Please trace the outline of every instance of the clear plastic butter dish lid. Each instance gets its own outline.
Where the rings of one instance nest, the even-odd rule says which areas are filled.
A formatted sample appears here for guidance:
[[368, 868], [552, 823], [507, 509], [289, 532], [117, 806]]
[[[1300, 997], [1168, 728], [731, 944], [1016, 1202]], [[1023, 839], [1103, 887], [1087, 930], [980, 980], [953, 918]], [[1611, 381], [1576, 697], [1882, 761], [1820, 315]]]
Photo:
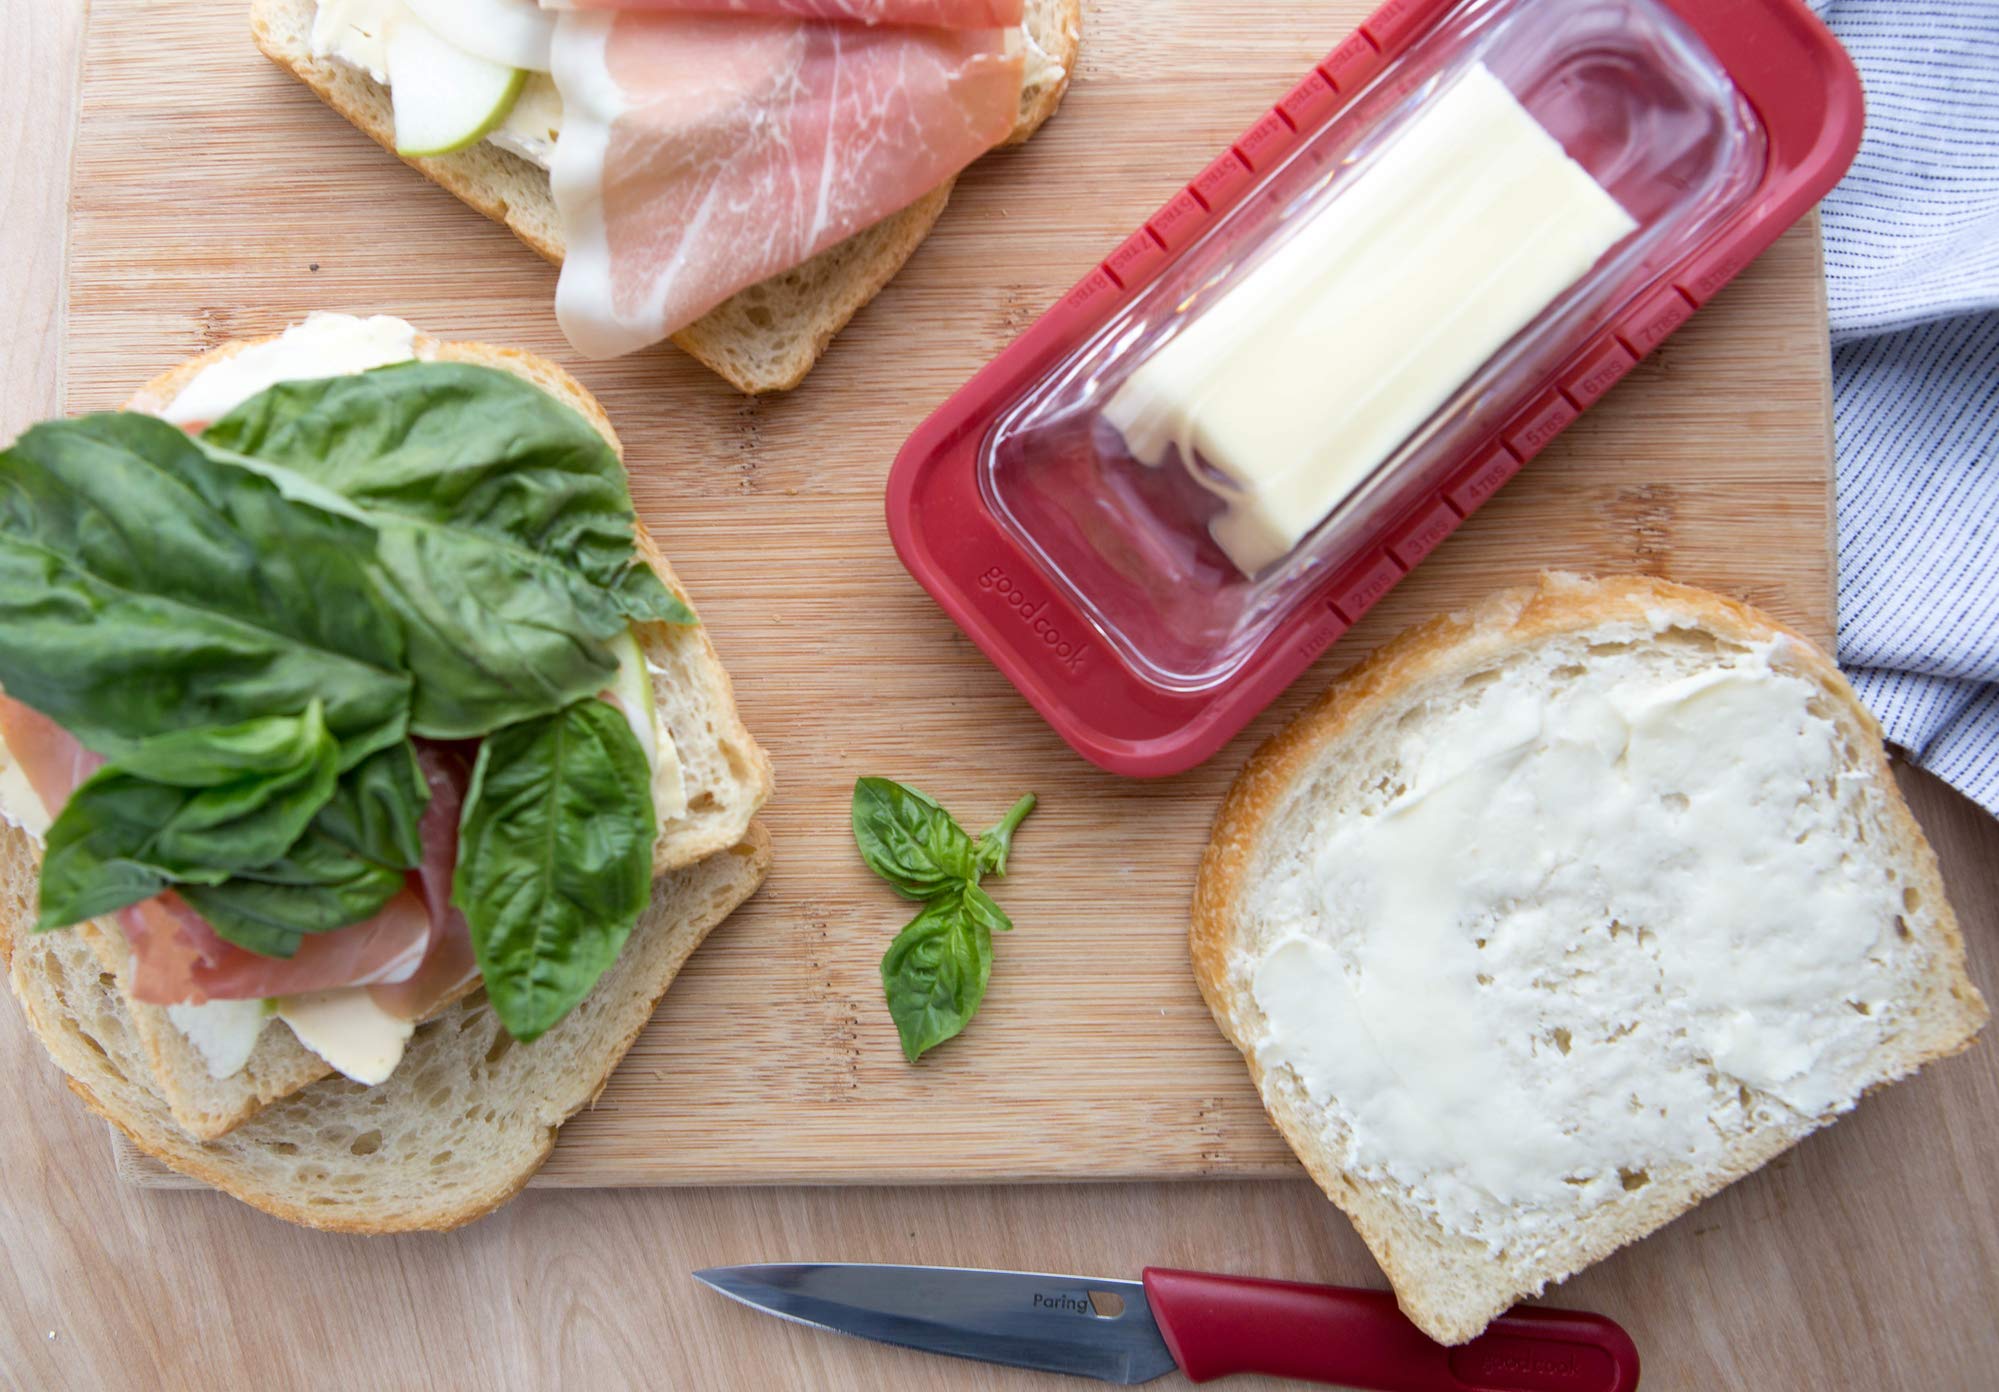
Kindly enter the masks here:
[[890, 475], [889, 529], [903, 562], [1068, 742], [1100, 766], [1137, 776], [1179, 772], [1213, 753], [1489, 496], [1823, 195], [1849, 165], [1860, 140], [1863, 98], [1849, 60], [1800, 0], [1391, 0], [910, 438]]

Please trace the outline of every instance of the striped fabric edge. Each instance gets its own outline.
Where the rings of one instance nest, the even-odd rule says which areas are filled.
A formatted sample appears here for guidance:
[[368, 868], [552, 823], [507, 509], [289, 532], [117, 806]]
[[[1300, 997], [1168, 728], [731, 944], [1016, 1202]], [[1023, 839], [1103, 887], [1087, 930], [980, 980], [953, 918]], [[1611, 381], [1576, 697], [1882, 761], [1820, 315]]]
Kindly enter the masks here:
[[1950, 784], [1995, 817], [1999, 817], [1999, 685], [1964, 681], [1884, 669], [1853, 669], [1847, 674], [1861, 700], [1880, 719], [1888, 742], [1905, 752], [1911, 762]]

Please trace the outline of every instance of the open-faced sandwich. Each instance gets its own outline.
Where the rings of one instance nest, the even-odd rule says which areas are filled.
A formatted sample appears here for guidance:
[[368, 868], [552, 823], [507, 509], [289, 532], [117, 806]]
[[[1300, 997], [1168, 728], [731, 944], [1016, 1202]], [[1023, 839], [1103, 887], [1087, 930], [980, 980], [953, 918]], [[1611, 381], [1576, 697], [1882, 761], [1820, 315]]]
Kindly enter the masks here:
[[1509, 1306], [1658, 1228], [1853, 1108], [1864, 1094], [1967, 1048], [1987, 1019], [1932, 852], [1896, 788], [1878, 726], [1825, 655], [1755, 609], [1697, 589], [1643, 577], [1596, 580], [1561, 574], [1411, 630], [1347, 675], [1249, 762], [1221, 809], [1195, 894], [1191, 947], [1198, 982], [1221, 1028], [1245, 1056], [1271, 1118], [1324, 1191], [1348, 1214], [1392, 1281], [1402, 1309], [1433, 1339], [1462, 1344]]
[[596, 0], [540, 6], [533, 0], [252, 0], [252, 30], [262, 51], [389, 150], [562, 266], [557, 313], [573, 344], [587, 356], [617, 356], [668, 338], [746, 393], [796, 386], [851, 317], [889, 282], [938, 220], [961, 169], [992, 148], [1026, 140], [1060, 105], [1080, 42], [1080, 0]]
[[429, 339], [397, 319], [316, 315], [278, 337], [218, 349], [156, 379], [119, 411], [36, 425], [0, 455], [0, 937], [28, 1020], [84, 1100], [159, 1159], [276, 1215], [315, 1226], [364, 1231], [454, 1227], [513, 1195], [547, 1156], [560, 1123], [598, 1092], [690, 952], [764, 878], [769, 845], [752, 818], [771, 790], [769, 761], [742, 725], [713, 646], [633, 510], [615, 436], [594, 400], [552, 364], [512, 351]]

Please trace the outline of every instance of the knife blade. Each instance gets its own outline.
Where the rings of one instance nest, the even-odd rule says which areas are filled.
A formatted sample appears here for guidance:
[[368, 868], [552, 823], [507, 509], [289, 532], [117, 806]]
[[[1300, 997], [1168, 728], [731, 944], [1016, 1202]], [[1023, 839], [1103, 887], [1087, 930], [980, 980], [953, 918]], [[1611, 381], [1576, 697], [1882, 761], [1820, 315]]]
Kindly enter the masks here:
[[731, 1299], [794, 1322], [909, 1348], [1019, 1367], [1072, 1374], [1128, 1385], [1156, 1379], [1176, 1366], [1152, 1318], [1141, 1282], [1001, 1271], [839, 1263], [744, 1266], [697, 1271], [695, 1277]]
[[1515, 1308], [1470, 1343], [1450, 1348], [1432, 1342], [1398, 1311], [1392, 1294], [1147, 1267], [1140, 1281], [977, 1269], [837, 1263], [789, 1263], [717, 1268], [693, 1273], [704, 1284], [740, 1303], [800, 1324], [927, 1352], [1126, 1384], [1144, 1383], [1178, 1369], [1198, 1383], [1230, 1374], [1256, 1372], [1386, 1392], [1631, 1392], [1639, 1383], [1638, 1355], [1627, 1334], [1604, 1316], [1532, 1307]]

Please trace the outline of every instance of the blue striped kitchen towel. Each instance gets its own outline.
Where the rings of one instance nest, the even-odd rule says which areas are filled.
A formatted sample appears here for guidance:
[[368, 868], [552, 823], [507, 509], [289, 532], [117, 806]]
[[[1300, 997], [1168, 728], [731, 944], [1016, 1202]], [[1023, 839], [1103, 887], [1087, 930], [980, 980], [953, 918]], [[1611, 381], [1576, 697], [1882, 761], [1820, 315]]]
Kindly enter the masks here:
[[1862, 74], [1868, 105], [1867, 134], [1857, 163], [1823, 206], [1834, 365], [1839, 549], [1839, 657], [1863, 699], [1909, 756], [1999, 817], [1999, 0], [1811, 0], [1852, 54]]

